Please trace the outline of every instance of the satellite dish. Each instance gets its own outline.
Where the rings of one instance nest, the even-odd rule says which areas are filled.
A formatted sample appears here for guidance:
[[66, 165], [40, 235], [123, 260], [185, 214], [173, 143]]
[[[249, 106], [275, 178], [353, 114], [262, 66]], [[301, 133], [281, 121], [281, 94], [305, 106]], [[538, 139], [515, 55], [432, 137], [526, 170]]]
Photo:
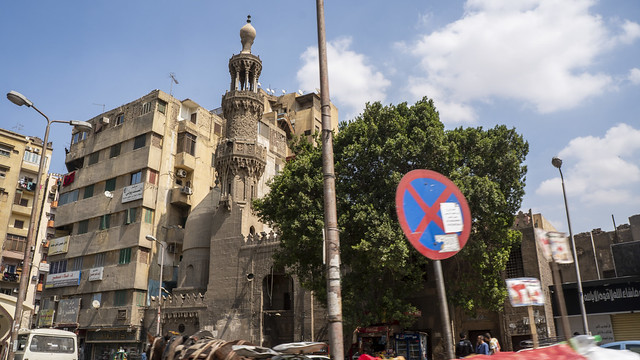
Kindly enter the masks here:
[[299, 95], [303, 95], [304, 94], [302, 90], [300, 88], [298, 91]]
[[266, 90], [268, 93], [272, 91], [270, 88], [267, 88]]
[[113, 198], [113, 193], [109, 191], [105, 191], [104, 194], [105, 196], [109, 198]]
[[285, 94], [286, 94], [286, 90], [284, 89], [282, 89], [282, 93]]
[[100, 308], [101, 304], [99, 300], [96, 299], [92, 301], [92, 306], [95, 310], [96, 309]]
[[259, 82], [257, 82], [257, 86], [261, 86], [261, 83]]

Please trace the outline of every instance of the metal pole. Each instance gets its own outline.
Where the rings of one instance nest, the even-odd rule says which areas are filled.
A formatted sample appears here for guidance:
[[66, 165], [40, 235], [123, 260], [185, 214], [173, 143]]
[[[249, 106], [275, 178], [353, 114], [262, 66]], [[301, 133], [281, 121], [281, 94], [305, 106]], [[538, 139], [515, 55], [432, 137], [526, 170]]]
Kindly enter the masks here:
[[164, 256], [165, 250], [163, 242], [157, 241], [157, 243], [161, 246], [162, 252], [160, 258], [160, 273], [159, 284], [158, 299], [157, 322], [157, 337], [163, 336], [161, 334], [161, 316], [162, 294], [162, 284], [163, 276], [164, 260]]
[[327, 60], [326, 38], [324, 16], [324, 0], [316, 0], [318, 40], [320, 86], [322, 129], [322, 146], [324, 197], [324, 213], [326, 240], [327, 299], [327, 305], [329, 328], [329, 336], [331, 356], [333, 360], [344, 360], [344, 350], [341, 295], [340, 252], [340, 245], [337, 218], [334, 165], [333, 138], [331, 123], [331, 114]]
[[574, 236], [573, 236], [568, 206], [566, 194], [565, 185], [562, 172], [560, 167], [558, 167], [561, 177], [562, 187], [569, 231], [573, 253], [576, 275], [576, 279], [578, 288], [579, 296], [579, 302], [581, 311], [582, 319], [584, 330], [584, 335], [590, 334], [586, 313], [585, 305], [584, 304], [583, 291], [581, 277], [578, 260]]
[[445, 342], [445, 346], [446, 352], [448, 359], [455, 359], [454, 349], [451, 330], [450, 325], [450, 320], [447, 301], [445, 291], [443, 274], [440, 260], [433, 260], [436, 277], [437, 288], [439, 303], [440, 301], [442, 324]]
[[47, 124], [44, 138], [41, 150], [41, 156], [38, 173], [36, 180], [36, 187], [34, 191], [34, 197], [31, 210], [29, 226], [27, 236], [27, 242], [25, 246], [23, 265], [20, 280], [17, 299], [11, 334], [11, 341], [8, 356], [8, 360], [13, 360], [17, 344], [17, 338], [22, 319], [23, 305], [28, 288], [28, 284], [30, 280], [32, 249], [35, 244], [35, 232], [37, 213], [39, 202], [41, 178], [44, 171], [46, 160], [46, 152], [49, 133], [51, 122], [47, 116], [34, 106], [30, 105], [47, 120]]
[[535, 323], [535, 317], [534, 319], [533, 309], [532, 305], [528, 305], [530, 306], [527, 306], [528, 310], [528, 314], [530, 331], [532, 336], [533, 348], [536, 349], [538, 348], [539, 344], [537, 331], [537, 327]]

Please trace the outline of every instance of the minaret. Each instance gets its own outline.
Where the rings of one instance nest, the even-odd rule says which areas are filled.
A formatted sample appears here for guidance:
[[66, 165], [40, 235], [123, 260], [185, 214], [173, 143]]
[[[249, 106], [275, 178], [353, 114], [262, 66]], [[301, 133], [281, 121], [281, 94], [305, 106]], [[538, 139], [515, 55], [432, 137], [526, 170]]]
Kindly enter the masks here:
[[262, 97], [258, 91], [257, 86], [262, 67], [261, 59], [251, 53], [251, 47], [257, 33], [251, 24], [250, 15], [246, 23], [240, 30], [242, 50], [239, 54], [233, 55], [229, 61], [229, 69], [231, 80], [230, 88], [223, 97], [222, 101], [223, 115], [226, 120], [226, 139], [221, 142], [216, 151], [216, 168], [222, 191], [222, 200], [230, 210], [232, 202], [243, 201], [250, 201], [256, 194], [257, 184], [265, 168], [267, 148], [258, 144], [257, 137], [258, 122], [262, 116], [264, 108]]

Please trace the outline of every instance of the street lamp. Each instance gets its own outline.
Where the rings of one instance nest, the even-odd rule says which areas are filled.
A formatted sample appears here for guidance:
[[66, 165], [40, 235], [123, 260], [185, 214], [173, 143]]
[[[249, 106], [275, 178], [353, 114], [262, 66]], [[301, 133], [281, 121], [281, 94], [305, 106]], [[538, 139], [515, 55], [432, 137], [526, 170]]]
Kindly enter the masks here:
[[[577, 283], [579, 295], [579, 302], [581, 311], [582, 319], [584, 330], [584, 334], [590, 334], [584, 301], [582, 284], [575, 242], [574, 237], [572, 231], [568, 206], [564, 181], [562, 171], [561, 172], [562, 160], [557, 157], [552, 157], [552, 165], [558, 169], [560, 173], [564, 200], [567, 219], [570, 238], [571, 241], [574, 259]], [[570, 334], [565, 334], [565, 336], [570, 336]]]
[[47, 120], [47, 124], [44, 139], [42, 145], [38, 174], [35, 180], [36, 184], [34, 192], [34, 199], [31, 210], [30, 221], [27, 236], [27, 241], [24, 252], [23, 268], [22, 269], [11, 334], [11, 345], [9, 350], [8, 359], [14, 359], [14, 349], [17, 345], [16, 341], [18, 332], [22, 318], [23, 307], [23, 303], [27, 293], [31, 267], [32, 248], [35, 244], [35, 230], [36, 224], [38, 199], [40, 195], [40, 181], [44, 171], [47, 145], [49, 132], [51, 123], [64, 123], [81, 128], [83, 130], [88, 131], [92, 129], [92, 124], [82, 121], [73, 121], [51, 120], [43, 113], [39, 109], [34, 106], [32, 102], [23, 95], [15, 91], [11, 91], [6, 95], [8, 100], [17, 105], [31, 107], [43, 116]]
[[162, 250], [160, 260], [160, 273], [159, 282], [158, 299], [157, 322], [157, 326], [156, 330], [157, 332], [157, 336], [161, 336], [161, 315], [162, 293], [162, 281], [163, 277], [164, 257], [166, 243], [162, 241], [157, 240], [153, 235], [147, 235], [144, 237], [148, 240], [156, 242], [162, 246]]

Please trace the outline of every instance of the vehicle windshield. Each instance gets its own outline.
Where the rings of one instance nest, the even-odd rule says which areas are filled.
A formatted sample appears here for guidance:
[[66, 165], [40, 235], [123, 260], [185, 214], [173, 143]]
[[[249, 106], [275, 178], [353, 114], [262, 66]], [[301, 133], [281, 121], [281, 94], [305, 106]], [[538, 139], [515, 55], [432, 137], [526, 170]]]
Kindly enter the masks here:
[[30, 343], [29, 348], [31, 352], [63, 353], [72, 353], [75, 351], [74, 346], [74, 339], [70, 337], [47, 336], [43, 335], [34, 335]]

